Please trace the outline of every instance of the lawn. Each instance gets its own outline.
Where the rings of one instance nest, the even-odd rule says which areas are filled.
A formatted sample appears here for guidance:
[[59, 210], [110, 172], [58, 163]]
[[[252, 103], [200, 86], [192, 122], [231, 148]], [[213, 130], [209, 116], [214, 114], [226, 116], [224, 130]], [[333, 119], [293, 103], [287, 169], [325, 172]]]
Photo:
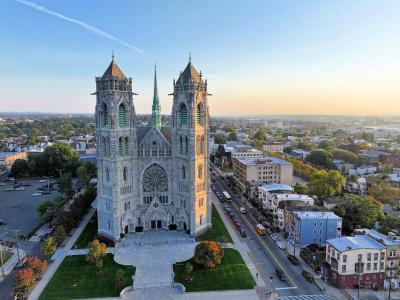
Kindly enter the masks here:
[[[107, 254], [104, 260], [103, 275], [96, 275], [96, 269], [95, 265], [87, 263], [84, 255], [80, 256], [67, 256], [57, 271], [54, 275], [41, 295], [39, 300], [46, 300], [50, 299], [55, 300], [91, 298], [100, 297], [113, 297], [118, 296], [120, 292], [124, 287], [132, 285], [132, 276], [134, 272], [134, 268], [120, 265], [114, 262], [112, 254]], [[116, 287], [115, 282], [116, 272], [120, 269], [124, 269], [124, 284], [121, 288]]]
[[88, 243], [92, 241], [95, 237], [97, 233], [98, 225], [97, 219], [97, 215], [95, 212], [92, 217], [88, 223], [75, 243], [74, 248], [83, 249], [88, 248]]
[[220, 216], [219, 215], [217, 210], [213, 203], [212, 208], [212, 227], [211, 231], [207, 232], [197, 238], [201, 241], [207, 240], [220, 242], [224, 242], [233, 243], [233, 241]]
[[[13, 256], [13, 253], [9, 251], [4, 251], [2, 252], [4, 264]], [[0, 258], [0, 266], [2, 266], [2, 263]]]
[[184, 266], [186, 262], [181, 263], [174, 266], [175, 281], [183, 284], [188, 292], [206, 291], [225, 290], [252, 289], [256, 284], [240, 254], [236, 249], [224, 249], [224, 257], [220, 265], [219, 265], [214, 269], [205, 269], [194, 264], [193, 258], [191, 261], [194, 266], [191, 282], [186, 282], [184, 274]]

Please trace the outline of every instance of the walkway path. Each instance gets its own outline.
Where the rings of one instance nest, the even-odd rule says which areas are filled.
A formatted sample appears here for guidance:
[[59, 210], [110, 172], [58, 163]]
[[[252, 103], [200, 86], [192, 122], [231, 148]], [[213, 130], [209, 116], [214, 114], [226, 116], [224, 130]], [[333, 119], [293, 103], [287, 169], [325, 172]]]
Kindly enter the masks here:
[[145, 233], [129, 235], [121, 242], [117, 244], [114, 259], [118, 264], [125, 265], [130, 265], [136, 267], [134, 285], [134, 289], [139, 289], [153, 287], [170, 286], [173, 282], [173, 264], [190, 259], [194, 255], [195, 243], [194, 239], [187, 236], [185, 233], [177, 231], [167, 231], [162, 230], [158, 231], [149, 231]]
[[42, 278], [31, 292], [27, 300], [34, 300], [38, 299], [50, 280], [53, 276], [71, 249], [90, 220], [96, 209], [92, 208], [70, 238], [69, 239], [64, 248], [59, 248], [56, 252], [52, 257], [53, 263], [49, 265], [48, 269], [46, 271], [43, 275]]
[[[13, 247], [11, 251], [13, 254], [5, 263], [3, 267], [0, 267], [0, 282], [11, 272], [12, 272], [15, 267], [18, 263], [18, 259], [17, 248]], [[20, 259], [22, 259], [26, 256], [26, 252], [22, 249], [20, 247], [19, 251], [19, 255]], [[2, 246], [3, 251], [10, 251], [8, 247], [4, 247], [3, 245], [0, 245], [1, 248]], [[4, 271], [4, 278], [3, 275], [3, 269]], [[3, 254], [3, 260], [4, 258], [4, 252]]]

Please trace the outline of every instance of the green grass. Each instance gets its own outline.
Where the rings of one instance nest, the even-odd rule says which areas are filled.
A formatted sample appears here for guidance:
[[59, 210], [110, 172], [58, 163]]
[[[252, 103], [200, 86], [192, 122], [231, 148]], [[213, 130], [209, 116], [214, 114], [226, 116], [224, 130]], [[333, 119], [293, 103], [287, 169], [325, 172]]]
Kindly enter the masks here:
[[95, 212], [92, 217], [88, 223], [75, 243], [74, 247], [73, 248], [83, 249], [88, 248], [88, 243], [92, 241], [95, 237], [97, 233], [98, 227], [97, 215]]
[[[84, 255], [80, 256], [67, 256], [42, 293], [39, 300], [58, 300], [90, 298], [101, 297], [113, 297], [118, 296], [121, 290], [125, 287], [132, 285], [132, 276], [134, 272], [134, 268], [120, 265], [115, 262], [111, 254], [107, 254], [104, 258], [104, 265], [102, 275], [97, 275], [95, 265], [87, 263]], [[120, 269], [124, 269], [124, 284], [121, 288], [117, 288], [115, 284], [116, 271]]]
[[212, 208], [212, 229], [209, 231], [198, 237], [198, 240], [202, 241], [207, 240], [220, 242], [224, 242], [233, 243], [233, 241], [231, 237], [220, 216], [219, 215], [217, 210], [213, 203]]
[[[8, 251], [3, 251], [2, 253], [4, 265], [13, 255], [13, 252]], [[2, 266], [2, 263], [0, 258], [0, 266]]]
[[248, 289], [252, 289], [256, 284], [241, 256], [237, 250], [233, 249], [224, 249], [224, 257], [220, 265], [219, 265], [214, 269], [205, 269], [199, 266], [195, 265], [194, 260], [190, 260], [194, 266], [194, 269], [192, 273], [192, 282], [185, 282], [184, 268], [185, 262], [175, 265], [174, 264], [175, 281], [183, 284], [186, 288], [187, 292], [207, 291], [226, 290]]

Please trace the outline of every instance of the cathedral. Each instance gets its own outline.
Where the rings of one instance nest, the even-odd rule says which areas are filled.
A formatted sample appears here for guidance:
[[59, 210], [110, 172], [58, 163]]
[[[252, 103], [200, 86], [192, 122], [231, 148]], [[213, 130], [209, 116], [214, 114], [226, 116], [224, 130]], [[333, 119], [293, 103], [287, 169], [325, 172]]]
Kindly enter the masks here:
[[154, 90], [151, 121], [149, 125], [137, 124], [134, 102], [133, 81], [123, 73], [113, 57], [111, 62], [102, 77], [96, 77], [96, 136], [98, 179], [97, 213], [99, 234], [113, 240], [118, 240], [122, 235], [151, 230], [182, 230], [195, 237], [211, 228], [211, 199], [208, 194], [208, 142], [209, 136], [208, 117], [207, 80], [203, 80], [201, 72], [197, 72], [190, 59], [184, 71], [180, 73], [178, 80], [173, 82], [172, 126], [163, 126], [157, 86], [157, 73], [154, 69]]

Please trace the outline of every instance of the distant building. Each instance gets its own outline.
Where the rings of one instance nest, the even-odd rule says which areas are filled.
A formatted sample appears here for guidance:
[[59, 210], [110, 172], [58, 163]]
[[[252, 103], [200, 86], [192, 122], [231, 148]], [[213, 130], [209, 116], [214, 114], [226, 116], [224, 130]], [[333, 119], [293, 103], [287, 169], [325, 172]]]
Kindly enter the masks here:
[[293, 174], [293, 166], [291, 163], [278, 158], [272, 157], [262, 157], [258, 158], [233, 158], [233, 169], [234, 175], [240, 182], [243, 186], [243, 189], [245, 189], [247, 182], [274, 183], [289, 184], [293, 183], [292, 182]]
[[366, 195], [367, 191], [367, 183], [366, 178], [362, 177], [359, 177], [355, 182], [351, 182], [349, 179], [347, 182], [346, 188], [348, 192], [361, 195], [362, 196]]
[[289, 154], [289, 156], [291, 156], [299, 160], [305, 160], [310, 153], [310, 151], [306, 151], [301, 149], [293, 149]]
[[374, 166], [364, 166], [366, 165], [358, 167], [355, 169], [351, 169], [349, 170], [349, 174], [350, 176], [353, 175], [357, 176], [368, 175], [376, 173], [378, 169]]
[[294, 241], [297, 246], [304, 247], [312, 244], [325, 245], [327, 240], [341, 236], [342, 223], [342, 219], [332, 212], [304, 211], [299, 211], [297, 212], [293, 212], [293, 219], [289, 228], [289, 239]]
[[284, 144], [283, 143], [279, 143], [275, 142], [277, 143], [268, 143], [263, 146], [263, 150], [267, 152], [277, 152], [282, 153], [284, 148]]
[[262, 157], [263, 153], [262, 151], [255, 149], [249, 145], [245, 145], [241, 143], [237, 142], [228, 142], [228, 143], [224, 145], [226, 153], [227, 152], [231, 152], [231, 157], [234, 158], [255, 158]]
[[382, 289], [384, 286], [385, 264], [386, 254], [385, 246], [374, 239], [366, 235], [360, 235], [352, 237], [341, 237], [327, 240], [326, 249], [326, 263], [323, 270], [323, 276], [332, 284], [338, 288], [344, 289], [351, 288], [356, 288], [359, 284], [361, 288], [377, 288]]
[[26, 160], [27, 158], [27, 152], [0, 152], [0, 174], [2, 174], [10, 171], [13, 164], [17, 159], [22, 159]]
[[286, 184], [281, 184], [273, 183], [271, 184], [263, 184], [255, 187], [257, 190], [258, 201], [261, 202], [263, 207], [267, 209], [272, 209], [273, 196], [274, 194], [287, 193], [293, 193], [294, 189], [290, 185]]

